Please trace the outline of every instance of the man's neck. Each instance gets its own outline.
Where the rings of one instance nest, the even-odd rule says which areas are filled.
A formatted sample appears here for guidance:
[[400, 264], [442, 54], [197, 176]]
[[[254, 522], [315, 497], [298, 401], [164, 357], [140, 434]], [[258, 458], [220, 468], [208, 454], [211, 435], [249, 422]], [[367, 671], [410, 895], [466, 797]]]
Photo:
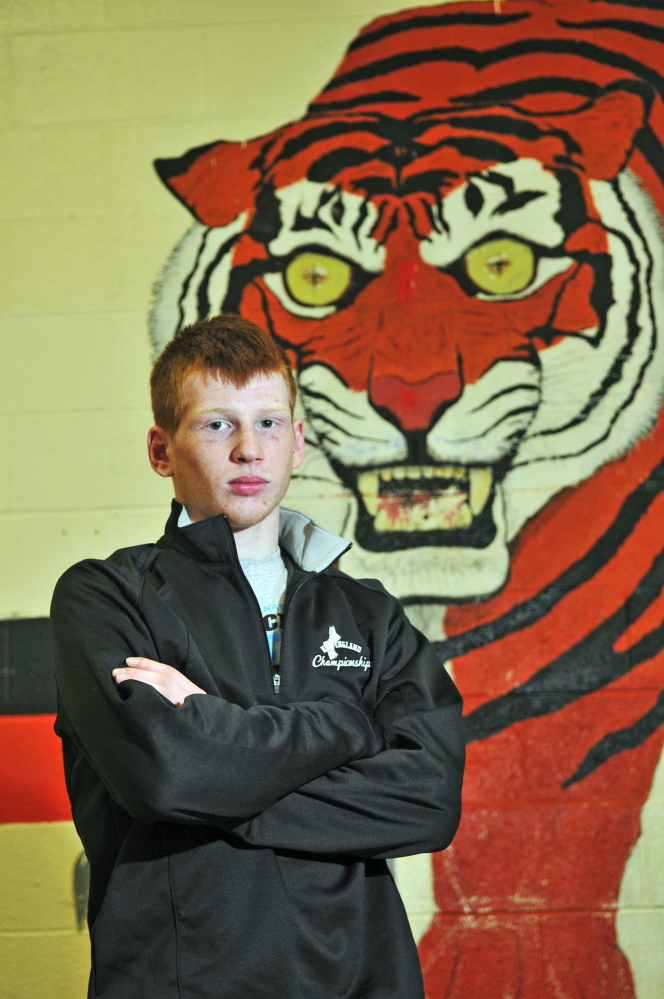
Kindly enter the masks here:
[[[275, 553], [279, 548], [279, 508], [277, 507], [261, 522], [246, 528], [238, 528], [231, 523], [239, 560], [263, 557]], [[193, 522], [185, 505], [180, 517], [179, 526], [186, 526]]]
[[279, 508], [277, 507], [263, 521], [248, 528], [236, 529], [232, 524], [235, 543], [240, 560], [263, 557], [275, 553], [279, 548]]

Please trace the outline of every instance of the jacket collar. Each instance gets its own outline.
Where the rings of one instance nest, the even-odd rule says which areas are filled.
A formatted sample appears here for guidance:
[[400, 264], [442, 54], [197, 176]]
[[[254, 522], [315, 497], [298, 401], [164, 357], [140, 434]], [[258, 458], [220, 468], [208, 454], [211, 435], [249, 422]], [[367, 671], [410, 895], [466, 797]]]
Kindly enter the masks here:
[[[179, 528], [178, 521], [182, 506], [174, 499], [164, 535], [158, 543], [159, 547], [173, 549], [196, 559], [219, 564], [237, 563], [238, 559], [233, 534], [226, 516], [222, 514]], [[300, 569], [310, 572], [321, 572], [335, 561], [350, 548], [350, 543], [332, 532], [316, 524], [305, 515], [297, 511], [280, 507], [280, 545]]]

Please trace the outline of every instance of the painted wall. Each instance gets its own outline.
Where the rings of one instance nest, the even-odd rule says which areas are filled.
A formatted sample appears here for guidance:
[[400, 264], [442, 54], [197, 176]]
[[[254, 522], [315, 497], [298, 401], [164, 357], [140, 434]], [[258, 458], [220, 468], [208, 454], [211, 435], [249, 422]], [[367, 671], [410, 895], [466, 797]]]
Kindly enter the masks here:
[[[8, 0], [0, 7], [2, 299], [3, 370], [0, 501], [2, 661], [2, 762], [0, 967], [11, 969], [0, 990], [9, 999], [83, 995], [87, 961], [86, 933], [79, 930], [74, 869], [80, 850], [67, 813], [52, 722], [43, 623], [55, 578], [73, 561], [159, 536], [170, 487], [148, 470], [142, 441], [150, 420], [146, 388], [150, 357], [147, 329], [152, 285], [193, 218], [159, 183], [151, 164], [221, 138], [238, 142], [266, 134], [300, 118], [337, 69], [347, 45], [370, 19], [402, 9], [402, 4], [336, 0], [332, 9], [316, 0], [25, 2]], [[465, 816], [456, 845], [445, 856], [401, 860], [395, 869], [421, 948], [429, 995], [484, 999], [499, 983], [502, 994], [656, 999], [664, 990], [663, 773], [652, 782], [662, 742], [654, 708], [663, 682], [658, 645], [642, 656], [640, 642], [662, 629], [658, 478], [653, 472], [662, 455], [662, 432], [651, 430], [642, 393], [622, 444], [589, 471], [547, 477], [535, 466], [512, 482], [510, 544], [479, 572], [462, 561], [455, 594], [444, 590], [456, 567], [440, 537], [412, 552], [399, 543], [426, 514], [460, 516], [454, 490], [419, 501], [392, 491], [394, 552], [363, 540], [346, 569], [379, 575], [409, 601], [413, 617], [438, 641], [467, 699], [471, 740]], [[567, 248], [590, 268], [557, 318], [563, 336], [537, 344], [549, 382], [549, 400], [571, 407], [593, 385], [579, 333], [608, 311], [616, 354], [623, 350], [614, 304], [591, 294], [602, 256], [613, 254], [615, 300], [627, 301], [631, 277], [628, 243], [639, 258], [639, 299], [651, 300], [646, 251], [660, 267], [656, 231], [640, 189], [629, 186], [623, 217], [596, 187], [599, 208], [618, 234]], [[454, 367], [422, 356], [413, 334], [429, 321], [426, 301], [451, 312], [441, 284], [426, 285], [430, 268], [447, 275], [447, 259], [425, 261], [405, 223], [403, 245], [384, 240], [400, 270], [372, 307], [389, 311], [405, 334], [400, 369], [380, 371], [384, 396], [373, 411], [413, 420], [465, 396], [435, 399], [420, 386]], [[402, 468], [416, 463], [397, 457], [390, 418], [379, 425], [388, 450], [374, 459], [323, 446], [325, 415], [309, 409], [313, 441], [309, 477], [294, 484], [291, 501], [333, 528], [355, 532], [359, 502], [381, 504], [381, 487], [339, 480], [343, 467]], [[615, 140], [627, 159], [648, 113], [656, 136], [663, 133], [642, 92], [621, 91], [621, 109], [566, 121], [588, 163]], [[222, 193], [213, 183], [199, 202], [184, 180], [178, 193], [193, 206], [201, 225], [234, 225], [251, 165], [245, 156]], [[298, 349], [309, 307], [302, 288], [329, 263], [304, 260], [296, 320], [287, 303], [267, 307]], [[165, 336], [173, 322], [172, 288], [183, 278], [199, 227], [164, 283], [152, 336]], [[322, 354], [322, 364], [356, 382], [352, 405], [366, 397], [367, 377], [360, 364]], [[349, 315], [369, 354], [375, 347], [371, 313], [359, 294]], [[657, 150], [630, 161], [657, 202]], [[533, 199], [526, 239], [546, 242], [546, 201]], [[359, 261], [340, 237], [341, 257], [373, 275], [384, 266], [368, 242]], [[320, 369], [302, 366], [304, 386], [342, 399], [339, 386], [322, 386]], [[258, 321], [266, 316], [248, 284], [237, 304]], [[516, 13], [520, 3], [477, 0], [472, 11]], [[438, 461], [485, 469], [491, 462], [461, 451]], [[239, 198], [222, 219], [204, 215], [230, 194]], [[420, 388], [420, 404], [406, 401], [394, 376]], [[643, 381], [656, 397], [662, 364], [649, 368]], [[459, 336], [466, 330], [469, 306], [455, 301]], [[500, 31], [528, 38], [528, 28], [516, 21]], [[630, 73], [605, 70], [598, 87]], [[453, 72], [474, 94], [479, 80]], [[223, 270], [215, 285], [220, 303], [227, 287]], [[619, 941], [629, 965], [614, 952], [616, 915]], [[561, 343], [564, 363], [546, 365]], [[171, 185], [188, 170], [170, 165]], [[482, 351], [470, 344], [464, 370]], [[561, 150], [538, 148], [539, 163]], [[617, 676], [619, 658], [635, 668]], [[526, 686], [538, 672], [545, 685]], [[605, 20], [616, 12], [598, 3]]]

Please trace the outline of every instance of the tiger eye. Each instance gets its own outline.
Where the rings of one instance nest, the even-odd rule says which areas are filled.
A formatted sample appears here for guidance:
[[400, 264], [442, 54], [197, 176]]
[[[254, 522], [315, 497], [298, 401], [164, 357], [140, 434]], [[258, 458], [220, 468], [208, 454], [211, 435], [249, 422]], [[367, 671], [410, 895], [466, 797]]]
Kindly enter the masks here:
[[345, 261], [335, 256], [313, 251], [308, 251], [300, 254], [292, 259], [285, 270], [285, 282], [292, 297], [301, 304], [311, 306], [323, 306], [332, 304], [342, 297], [350, 285], [352, 277], [352, 266]]
[[528, 244], [507, 237], [487, 241], [475, 247], [466, 254], [465, 259], [466, 272], [471, 281], [483, 292], [496, 295], [508, 295], [523, 291], [532, 282], [535, 272], [536, 260], [532, 249]]

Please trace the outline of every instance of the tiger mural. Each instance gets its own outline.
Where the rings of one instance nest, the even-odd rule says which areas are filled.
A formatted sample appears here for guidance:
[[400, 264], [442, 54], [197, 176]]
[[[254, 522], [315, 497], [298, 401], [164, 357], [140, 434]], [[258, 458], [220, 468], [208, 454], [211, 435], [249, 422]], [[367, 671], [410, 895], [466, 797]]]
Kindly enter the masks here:
[[664, 434], [660, 414], [664, 380], [664, 255], [662, 243], [664, 135], [664, 5], [648, 0], [508, 0], [490, 6], [475, 0], [402, 11], [369, 24], [351, 44], [337, 72], [301, 119], [249, 142], [217, 142], [155, 164], [160, 177], [193, 214], [195, 222], [174, 250], [156, 287], [150, 334], [156, 351], [184, 324], [219, 311], [240, 312], [268, 330], [287, 350], [296, 369], [310, 446], [290, 499], [355, 541], [343, 568], [383, 579], [447, 660], [466, 701], [469, 759], [464, 818], [454, 846], [431, 862], [436, 913], [419, 944], [429, 997], [603, 997], [627, 999], [636, 995], [630, 965], [616, 942], [616, 910], [621, 883], [662, 746], [664, 656], [663, 535]]

